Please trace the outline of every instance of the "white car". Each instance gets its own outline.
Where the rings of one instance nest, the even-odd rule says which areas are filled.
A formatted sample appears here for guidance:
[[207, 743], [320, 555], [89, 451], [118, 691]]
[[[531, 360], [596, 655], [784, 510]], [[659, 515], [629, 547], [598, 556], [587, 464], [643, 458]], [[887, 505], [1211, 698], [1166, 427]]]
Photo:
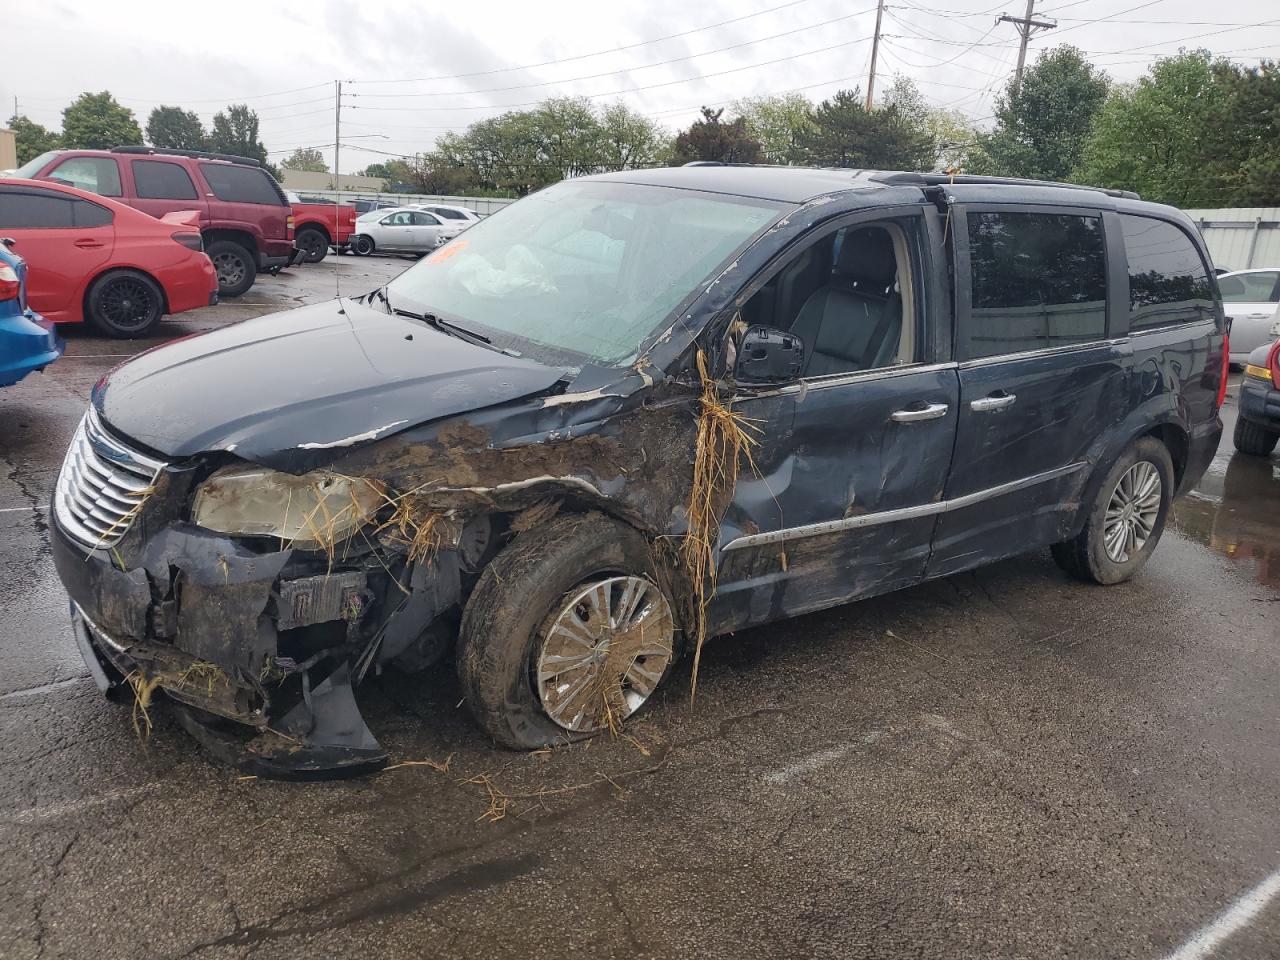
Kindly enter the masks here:
[[444, 204], [426, 203], [412, 205], [417, 209], [429, 212], [445, 221], [457, 222], [462, 224], [463, 229], [477, 222], [481, 219], [476, 212], [464, 207]]
[[1257, 347], [1267, 343], [1273, 338], [1271, 329], [1280, 301], [1280, 267], [1251, 269], [1231, 272], [1217, 278], [1227, 316], [1231, 318], [1230, 343], [1230, 362], [1234, 365], [1243, 365], [1252, 351]]
[[366, 256], [375, 252], [393, 252], [428, 253], [463, 230], [465, 222], [442, 219], [434, 214], [414, 207], [400, 207], [366, 212], [357, 218], [349, 247], [357, 255]]

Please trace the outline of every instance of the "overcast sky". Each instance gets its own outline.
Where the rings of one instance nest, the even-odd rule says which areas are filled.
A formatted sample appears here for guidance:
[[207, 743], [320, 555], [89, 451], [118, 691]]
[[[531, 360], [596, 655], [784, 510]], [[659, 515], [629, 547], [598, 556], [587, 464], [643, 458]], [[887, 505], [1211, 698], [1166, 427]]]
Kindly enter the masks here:
[[[155, 104], [179, 104], [206, 119], [228, 102], [248, 102], [261, 117], [263, 139], [276, 160], [297, 146], [320, 146], [332, 156], [335, 80], [343, 80], [343, 170], [353, 169], [382, 158], [371, 150], [403, 153], [426, 149], [441, 132], [555, 95], [587, 95], [599, 104], [621, 99], [673, 130], [696, 119], [698, 104], [721, 105], [737, 97], [799, 90], [817, 100], [843, 87], [866, 84], [877, 0], [649, 0], [635, 5], [590, 0], [475, 0], [455, 4], [332, 0], [284, 3], [223, 0], [216, 4], [117, 0], [109, 4], [48, 0], [11, 6], [5, 14], [4, 70], [0, 72], [0, 117], [9, 117], [16, 95], [21, 112], [50, 127], [60, 126], [60, 111], [79, 91], [108, 89], [136, 112], [141, 126]], [[1280, 0], [1036, 0], [1036, 14], [1058, 20], [1059, 27], [1035, 34], [1029, 55], [1060, 42], [1084, 49], [1117, 80], [1140, 77], [1155, 56], [1198, 45], [1244, 62], [1280, 57]], [[1022, 16], [1024, 0], [886, 0], [877, 89], [899, 71], [913, 77], [931, 103], [959, 109], [975, 121], [986, 120], [1016, 61], [1018, 39], [1013, 25], [995, 21], [1002, 12]]]

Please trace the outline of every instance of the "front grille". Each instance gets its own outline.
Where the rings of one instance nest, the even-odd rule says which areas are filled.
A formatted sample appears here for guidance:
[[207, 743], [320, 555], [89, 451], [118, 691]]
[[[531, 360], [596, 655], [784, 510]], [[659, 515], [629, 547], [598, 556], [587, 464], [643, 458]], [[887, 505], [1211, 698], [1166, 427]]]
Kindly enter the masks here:
[[58, 478], [53, 505], [59, 526], [68, 537], [91, 549], [111, 547], [118, 543], [128, 530], [151, 492], [156, 478], [164, 463], [131, 450], [107, 435], [92, 406], [76, 430]]

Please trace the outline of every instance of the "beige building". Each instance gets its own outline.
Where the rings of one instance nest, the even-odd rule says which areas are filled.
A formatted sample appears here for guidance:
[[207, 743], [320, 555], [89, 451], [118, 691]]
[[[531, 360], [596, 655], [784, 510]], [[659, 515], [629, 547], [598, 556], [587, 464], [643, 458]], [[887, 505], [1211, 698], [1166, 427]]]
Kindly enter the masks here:
[[379, 178], [343, 174], [339, 176], [340, 183], [335, 187], [333, 174], [325, 172], [300, 171], [282, 167], [283, 185], [286, 190], [297, 192], [325, 191], [338, 189], [346, 191], [376, 192], [384, 189], [384, 181]]
[[0, 170], [14, 169], [18, 166], [16, 150], [16, 137], [13, 131], [0, 127]]

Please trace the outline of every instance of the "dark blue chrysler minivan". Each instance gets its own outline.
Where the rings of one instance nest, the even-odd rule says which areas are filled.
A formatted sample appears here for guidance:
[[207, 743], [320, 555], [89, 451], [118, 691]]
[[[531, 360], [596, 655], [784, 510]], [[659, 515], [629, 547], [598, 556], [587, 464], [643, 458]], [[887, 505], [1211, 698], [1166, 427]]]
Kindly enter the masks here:
[[1131, 578], [1152, 556], [1174, 497], [1196, 483], [1217, 449], [1228, 353], [1223, 314], [1205, 245], [1184, 213], [1124, 193], [1045, 183], [900, 173], [710, 165], [585, 177], [554, 185], [489, 217], [380, 289], [227, 327], [141, 355], [99, 382], [58, 481], [50, 532], [81, 648], [104, 690], [130, 679], [167, 693], [188, 729], [221, 755], [268, 776], [334, 775], [377, 767], [386, 757], [359, 715], [353, 689], [371, 669], [431, 669], [451, 651], [468, 709], [496, 743], [536, 748], [612, 729], [646, 701], [683, 653], [706, 638], [903, 587], [1046, 547], [1069, 574], [1103, 585]]

